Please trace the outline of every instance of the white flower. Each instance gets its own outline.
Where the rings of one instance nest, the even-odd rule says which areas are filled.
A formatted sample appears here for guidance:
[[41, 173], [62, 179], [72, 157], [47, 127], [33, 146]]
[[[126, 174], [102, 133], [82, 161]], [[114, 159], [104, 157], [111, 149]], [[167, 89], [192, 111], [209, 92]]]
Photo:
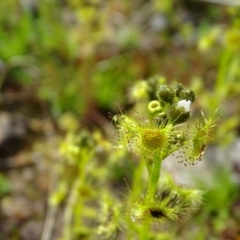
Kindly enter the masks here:
[[191, 101], [189, 100], [182, 100], [178, 102], [177, 105], [179, 107], [184, 107], [184, 108], [188, 113], [190, 110]]

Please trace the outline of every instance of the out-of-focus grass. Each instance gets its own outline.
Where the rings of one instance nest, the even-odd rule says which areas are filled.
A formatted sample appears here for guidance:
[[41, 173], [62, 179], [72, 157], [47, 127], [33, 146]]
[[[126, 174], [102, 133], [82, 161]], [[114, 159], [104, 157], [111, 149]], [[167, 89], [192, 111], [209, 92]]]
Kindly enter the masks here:
[[[61, 155], [60, 160], [50, 163], [49, 167], [57, 180], [50, 193], [49, 208], [63, 209], [63, 222], [58, 233], [65, 239], [96, 239], [99, 235], [106, 236], [132, 239], [141, 227], [129, 222], [127, 227], [120, 213], [127, 208], [125, 196], [120, 203], [121, 195], [116, 194], [115, 189], [128, 195], [124, 188], [123, 177], [131, 183], [135, 180], [144, 182], [144, 169], [126, 152], [115, 152], [109, 141], [109, 126], [106, 119], [107, 111], [116, 111], [118, 104], [129, 106], [135, 103], [142, 108], [143, 104], [130, 97], [129, 88], [144, 78], [151, 81], [151, 77], [156, 75], [163, 76], [170, 82], [176, 81], [189, 85], [197, 92], [198, 98], [195, 108], [203, 107], [205, 112], [213, 112], [219, 106], [219, 115], [224, 114], [218, 121], [215, 142], [229, 144], [237, 137], [237, 127], [239, 127], [240, 57], [239, 8], [192, 1], [182, 1], [177, 3], [173, 1], [99, 1], [53, 1], [43, 0], [38, 2], [9, 0], [0, 2], [0, 81], [3, 99], [5, 86], [12, 82], [16, 82], [22, 86], [22, 91], [28, 90], [46, 103], [50, 113], [56, 123], [67, 135], [65, 140], [58, 136], [59, 149], [53, 149]], [[196, 239], [205, 239], [210, 236], [214, 239], [224, 239], [223, 221], [230, 222], [228, 228], [237, 234], [237, 227], [233, 227], [239, 216], [231, 216], [229, 209], [239, 203], [238, 186], [231, 180], [230, 173], [212, 173], [216, 178], [216, 185], [207, 192], [203, 209], [193, 225], [204, 226], [201, 234], [196, 235]], [[192, 240], [192, 233], [186, 224], [173, 226], [173, 236], [167, 236], [174, 239], [186, 236]], [[67, 127], [63, 127], [60, 122], [70, 111], [74, 117], [67, 122]], [[91, 124], [101, 126], [101, 130], [89, 132], [85, 128]], [[7, 183], [4, 178], [0, 183], [5, 194]], [[153, 232], [153, 238], [161, 237], [159, 232]], [[53, 229], [44, 228], [44, 235]], [[82, 120], [82, 126], [78, 126], [79, 122], [75, 118]], [[107, 138], [101, 131], [108, 133]], [[7, 104], [3, 109], [8, 110]]]
[[0, 175], [0, 197], [4, 196], [4, 195], [9, 193], [10, 191], [10, 186], [8, 180], [2, 175]]

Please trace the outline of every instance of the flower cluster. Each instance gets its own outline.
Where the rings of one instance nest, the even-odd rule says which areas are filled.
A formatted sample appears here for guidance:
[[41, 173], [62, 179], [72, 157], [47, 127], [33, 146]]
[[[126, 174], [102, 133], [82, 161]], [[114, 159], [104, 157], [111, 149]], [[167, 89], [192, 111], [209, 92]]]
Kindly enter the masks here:
[[177, 150], [179, 151], [179, 162], [186, 164], [193, 164], [201, 159], [207, 145], [212, 139], [212, 130], [215, 125], [213, 118], [207, 119], [203, 116], [203, 121], [193, 121], [189, 122], [190, 116], [190, 104], [195, 101], [195, 95], [193, 91], [186, 89], [180, 84], [173, 85], [160, 85], [156, 92], [156, 100], [150, 101], [148, 105], [148, 109], [150, 116], [149, 118], [144, 118], [134, 117], [122, 112], [119, 114], [112, 117], [117, 127], [117, 133], [116, 135], [119, 146], [127, 146], [129, 150], [133, 152], [136, 157], [145, 159], [147, 161], [162, 160]]
[[[189, 215], [198, 208], [202, 200], [202, 196], [201, 191], [187, 188], [177, 185], [170, 176], [166, 175], [159, 183], [161, 168], [161, 161], [171, 154], [177, 154], [178, 162], [184, 164], [185, 166], [189, 164], [193, 165], [201, 160], [207, 145], [212, 139], [212, 133], [215, 126], [215, 122], [214, 117], [210, 118], [206, 118], [202, 112], [202, 120], [191, 120], [191, 114], [190, 109], [191, 105], [195, 100], [195, 95], [193, 91], [185, 88], [179, 83], [174, 85], [160, 85], [157, 89], [155, 98], [151, 98], [146, 107], [148, 111], [148, 118], [142, 118], [130, 115], [122, 110], [120, 114], [111, 117], [117, 128], [116, 139], [121, 149], [125, 146], [137, 157], [146, 161], [146, 165], [149, 175], [149, 182], [146, 194], [142, 194], [140, 198], [131, 201], [128, 210], [129, 216], [132, 221], [137, 223], [148, 224], [171, 222], [175, 222], [181, 220], [184, 216]], [[143, 237], [147, 236], [147, 230], [143, 229]]]

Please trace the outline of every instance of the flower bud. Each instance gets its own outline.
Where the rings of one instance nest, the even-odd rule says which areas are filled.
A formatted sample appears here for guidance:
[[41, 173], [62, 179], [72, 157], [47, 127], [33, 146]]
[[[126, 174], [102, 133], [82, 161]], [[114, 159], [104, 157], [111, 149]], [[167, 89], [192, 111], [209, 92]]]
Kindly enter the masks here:
[[152, 113], [157, 113], [161, 111], [162, 109], [162, 107], [159, 101], [155, 100], [154, 100], [150, 102], [149, 101], [148, 108], [149, 112]]
[[174, 99], [174, 91], [172, 87], [167, 85], [161, 85], [158, 90], [157, 92], [157, 96], [160, 101], [167, 103], [172, 104]]
[[170, 121], [174, 123], [174, 124], [178, 124], [186, 122], [190, 116], [190, 111], [189, 113], [191, 101], [181, 100], [183, 101], [180, 101], [172, 107], [169, 113], [169, 115]]
[[194, 102], [196, 97], [195, 98], [195, 93], [191, 90], [184, 89], [180, 92], [179, 97], [179, 99], [182, 100], [190, 100], [188, 101]]
[[179, 99], [181, 91], [184, 89], [183, 85], [178, 83], [174, 86], [176, 95]]

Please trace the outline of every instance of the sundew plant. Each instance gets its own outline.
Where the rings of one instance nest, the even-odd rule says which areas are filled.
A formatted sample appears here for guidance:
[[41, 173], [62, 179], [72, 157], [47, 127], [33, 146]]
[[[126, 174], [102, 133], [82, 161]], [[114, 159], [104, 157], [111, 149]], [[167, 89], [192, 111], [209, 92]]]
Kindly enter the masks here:
[[213, 132], [215, 125], [215, 121], [214, 117], [206, 118], [202, 111], [201, 118], [194, 119], [191, 113], [191, 105], [195, 100], [195, 93], [191, 90], [187, 89], [181, 84], [166, 85], [161, 84], [156, 87], [155, 95], [155, 99], [148, 102], [145, 108], [148, 109], [148, 116], [140, 116], [140, 113], [128, 113], [121, 108], [120, 114], [110, 116], [116, 127], [116, 139], [117, 148], [127, 148], [135, 157], [140, 165], [143, 161], [147, 169], [149, 181], [146, 189], [139, 188], [139, 197], [130, 201], [128, 209], [128, 217], [134, 224], [143, 226], [138, 230], [140, 239], [148, 239], [151, 225], [160, 225], [171, 222], [177, 222], [194, 213], [199, 207], [202, 202], [202, 192], [196, 189], [192, 189], [177, 185], [173, 180], [172, 176], [165, 174], [160, 178], [162, 162], [170, 155], [174, 155], [178, 160], [175, 164], [194, 165], [201, 161], [206, 148], [208, 144], [213, 138]]

